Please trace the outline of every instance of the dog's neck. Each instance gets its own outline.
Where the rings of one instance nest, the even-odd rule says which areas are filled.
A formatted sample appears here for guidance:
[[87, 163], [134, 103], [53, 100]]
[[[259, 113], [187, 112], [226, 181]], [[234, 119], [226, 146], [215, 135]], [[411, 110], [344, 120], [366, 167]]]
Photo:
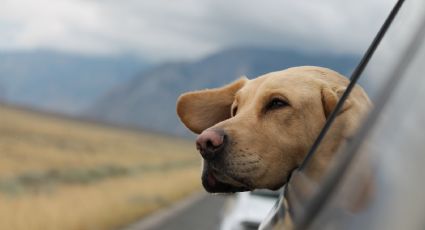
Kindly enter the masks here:
[[327, 171], [331, 166], [339, 150], [343, 149], [346, 144], [348, 140], [354, 133], [357, 127], [353, 125], [354, 123], [349, 124], [347, 123], [335, 122], [329, 130], [325, 137], [319, 146], [311, 159], [308, 163], [305, 171], [308, 176], [313, 180], [319, 182]]

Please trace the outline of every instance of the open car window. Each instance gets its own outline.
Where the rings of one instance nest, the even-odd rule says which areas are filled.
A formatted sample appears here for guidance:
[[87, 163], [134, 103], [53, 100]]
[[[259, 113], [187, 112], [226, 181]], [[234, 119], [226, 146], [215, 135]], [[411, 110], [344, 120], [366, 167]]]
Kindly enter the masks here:
[[[405, 13], [419, 11], [418, 20], [422, 25], [406, 24], [399, 24], [417, 30], [417, 35], [413, 34], [405, 55], [399, 54], [400, 60], [393, 66], [400, 68], [387, 76], [392, 76], [394, 91], [382, 100], [377, 94], [378, 99], [376, 107], [382, 109], [379, 114], [375, 113], [375, 117], [369, 119], [374, 122], [368, 122], [369, 130], [358, 147], [357, 154], [350, 164], [339, 184], [335, 185], [333, 193], [329, 200], [312, 223], [311, 229], [423, 229], [425, 225], [422, 215], [425, 211], [425, 200], [423, 193], [425, 187], [422, 176], [425, 172], [423, 165], [425, 158], [424, 152], [425, 146], [423, 130], [423, 126], [425, 119], [425, 105], [422, 100], [425, 96], [425, 79], [423, 75], [425, 68], [425, 44], [424, 40], [425, 12], [424, 1], [411, 1], [406, 4]], [[355, 199], [366, 193], [365, 200], [361, 201]], [[360, 203], [360, 207], [349, 208]]]
[[[336, 158], [322, 183], [314, 184], [305, 173], [295, 173], [288, 185], [286, 191], [288, 203], [280, 201], [270, 218], [263, 223], [263, 229], [273, 228], [278, 229], [292, 225], [297, 229], [422, 229], [425, 223], [417, 214], [424, 213], [425, 199], [419, 194], [425, 187], [421, 181], [420, 175], [425, 175], [421, 162], [425, 162], [423, 152], [425, 139], [421, 128], [425, 117], [425, 107], [419, 98], [424, 98], [425, 81], [423, 77], [425, 58], [425, 45], [421, 44], [423, 39], [420, 34], [425, 14], [425, 2], [418, 0], [406, 1], [361, 77], [363, 85], [376, 107], [367, 120], [367, 127], [362, 128], [363, 132], [359, 135], [340, 152], [341, 156]], [[336, 175], [342, 170], [336, 170], [346, 158], [344, 154], [354, 155], [346, 166], [343, 175]], [[327, 186], [328, 198], [323, 202], [314, 202], [324, 197], [319, 195], [323, 190], [324, 182]], [[321, 142], [332, 141], [333, 136], [330, 131]], [[312, 215], [312, 203], [322, 203], [320, 208], [315, 207]], [[397, 77], [402, 77], [398, 84], [393, 83]], [[388, 103], [384, 107], [383, 94]], [[341, 183], [332, 182], [336, 177]], [[293, 223], [288, 223], [288, 215]], [[413, 58], [407, 64], [408, 57]]]

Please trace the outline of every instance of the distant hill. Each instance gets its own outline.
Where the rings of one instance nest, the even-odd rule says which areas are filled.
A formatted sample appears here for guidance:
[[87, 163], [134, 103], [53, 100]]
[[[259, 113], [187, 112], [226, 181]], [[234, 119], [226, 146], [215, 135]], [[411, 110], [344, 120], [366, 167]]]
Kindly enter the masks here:
[[92, 108], [86, 111], [85, 115], [89, 117], [126, 125], [133, 125], [157, 131], [180, 135], [189, 134], [177, 119], [175, 109], [176, 98], [182, 93], [191, 90], [216, 87], [223, 85], [243, 75], [252, 78], [265, 73], [284, 69], [292, 66], [309, 65], [317, 65], [332, 68], [344, 74], [348, 74], [352, 71], [359, 60], [358, 56], [341, 56], [328, 54], [318, 55], [312, 55], [286, 50], [282, 50], [255, 48], [235, 48], [216, 53], [201, 60], [192, 62], [170, 63], [164, 64], [148, 70], [138, 75], [126, 84], [112, 90], [95, 104]]
[[132, 77], [145, 68], [146, 64], [141, 60], [132, 56], [110, 57], [86, 56], [38, 50], [40, 51], [22, 52], [0, 52], [0, 101], [27, 106], [39, 109], [70, 114], [77, 114], [91, 105], [109, 90], [117, 85], [127, 81]]

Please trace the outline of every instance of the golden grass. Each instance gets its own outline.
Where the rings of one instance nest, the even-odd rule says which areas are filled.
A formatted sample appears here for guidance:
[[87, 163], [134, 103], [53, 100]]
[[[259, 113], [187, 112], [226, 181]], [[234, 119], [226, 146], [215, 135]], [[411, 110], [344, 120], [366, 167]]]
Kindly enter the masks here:
[[[0, 229], [113, 229], [127, 224], [157, 209], [200, 189], [198, 156], [194, 151], [193, 143], [175, 138], [103, 126], [91, 123], [64, 119], [0, 106]], [[50, 177], [50, 172], [78, 174], [77, 179], [61, 181], [61, 177]], [[105, 168], [123, 169], [124, 173], [110, 170], [100, 176], [93, 175], [93, 170]], [[20, 188], [19, 192], [6, 189], [9, 184], [16, 185]], [[79, 180], [86, 177], [91, 180]], [[34, 175], [41, 175], [34, 180]]]

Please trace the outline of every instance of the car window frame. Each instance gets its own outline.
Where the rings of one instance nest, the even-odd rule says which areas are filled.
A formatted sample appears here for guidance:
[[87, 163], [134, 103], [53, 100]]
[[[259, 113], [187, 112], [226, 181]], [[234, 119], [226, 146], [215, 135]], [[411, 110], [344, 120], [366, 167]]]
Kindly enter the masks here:
[[[308, 203], [301, 218], [294, 223], [295, 229], [307, 229], [320, 211], [323, 206], [330, 197], [332, 192], [337, 186], [346, 170], [348, 165], [351, 163], [367, 135], [372, 129], [384, 107], [389, 100], [398, 83], [402, 78], [415, 54], [425, 35], [425, 17], [424, 15], [422, 23], [407, 48], [401, 56], [403, 57], [387, 80], [379, 92], [376, 100], [377, 104], [367, 117], [359, 129], [357, 134], [350, 142], [344, 152], [344, 156], [336, 163], [336, 167], [328, 173], [327, 177], [319, 187], [318, 191]], [[362, 74], [372, 56], [396, 17], [405, 0], [398, 0], [380, 29], [350, 78], [350, 82], [356, 83], [359, 78], [363, 76]], [[277, 223], [280, 218], [285, 218], [288, 213], [281, 209], [286, 209], [288, 205], [283, 202], [287, 195], [287, 189], [287, 185], [275, 206], [274, 215], [269, 217], [266, 221]], [[322, 130], [323, 134], [319, 135], [315, 143], [311, 148], [302, 165], [301, 169], [295, 169], [300, 172], [307, 166], [309, 161], [314, 155], [315, 151], [322, 141], [334, 119], [334, 118], [328, 120]], [[351, 92], [347, 89], [344, 93], [345, 97], [341, 97], [336, 107], [332, 113], [336, 116]], [[273, 223], [262, 223], [259, 229], [268, 229], [273, 226]], [[293, 178], [288, 181], [289, 185]]]

